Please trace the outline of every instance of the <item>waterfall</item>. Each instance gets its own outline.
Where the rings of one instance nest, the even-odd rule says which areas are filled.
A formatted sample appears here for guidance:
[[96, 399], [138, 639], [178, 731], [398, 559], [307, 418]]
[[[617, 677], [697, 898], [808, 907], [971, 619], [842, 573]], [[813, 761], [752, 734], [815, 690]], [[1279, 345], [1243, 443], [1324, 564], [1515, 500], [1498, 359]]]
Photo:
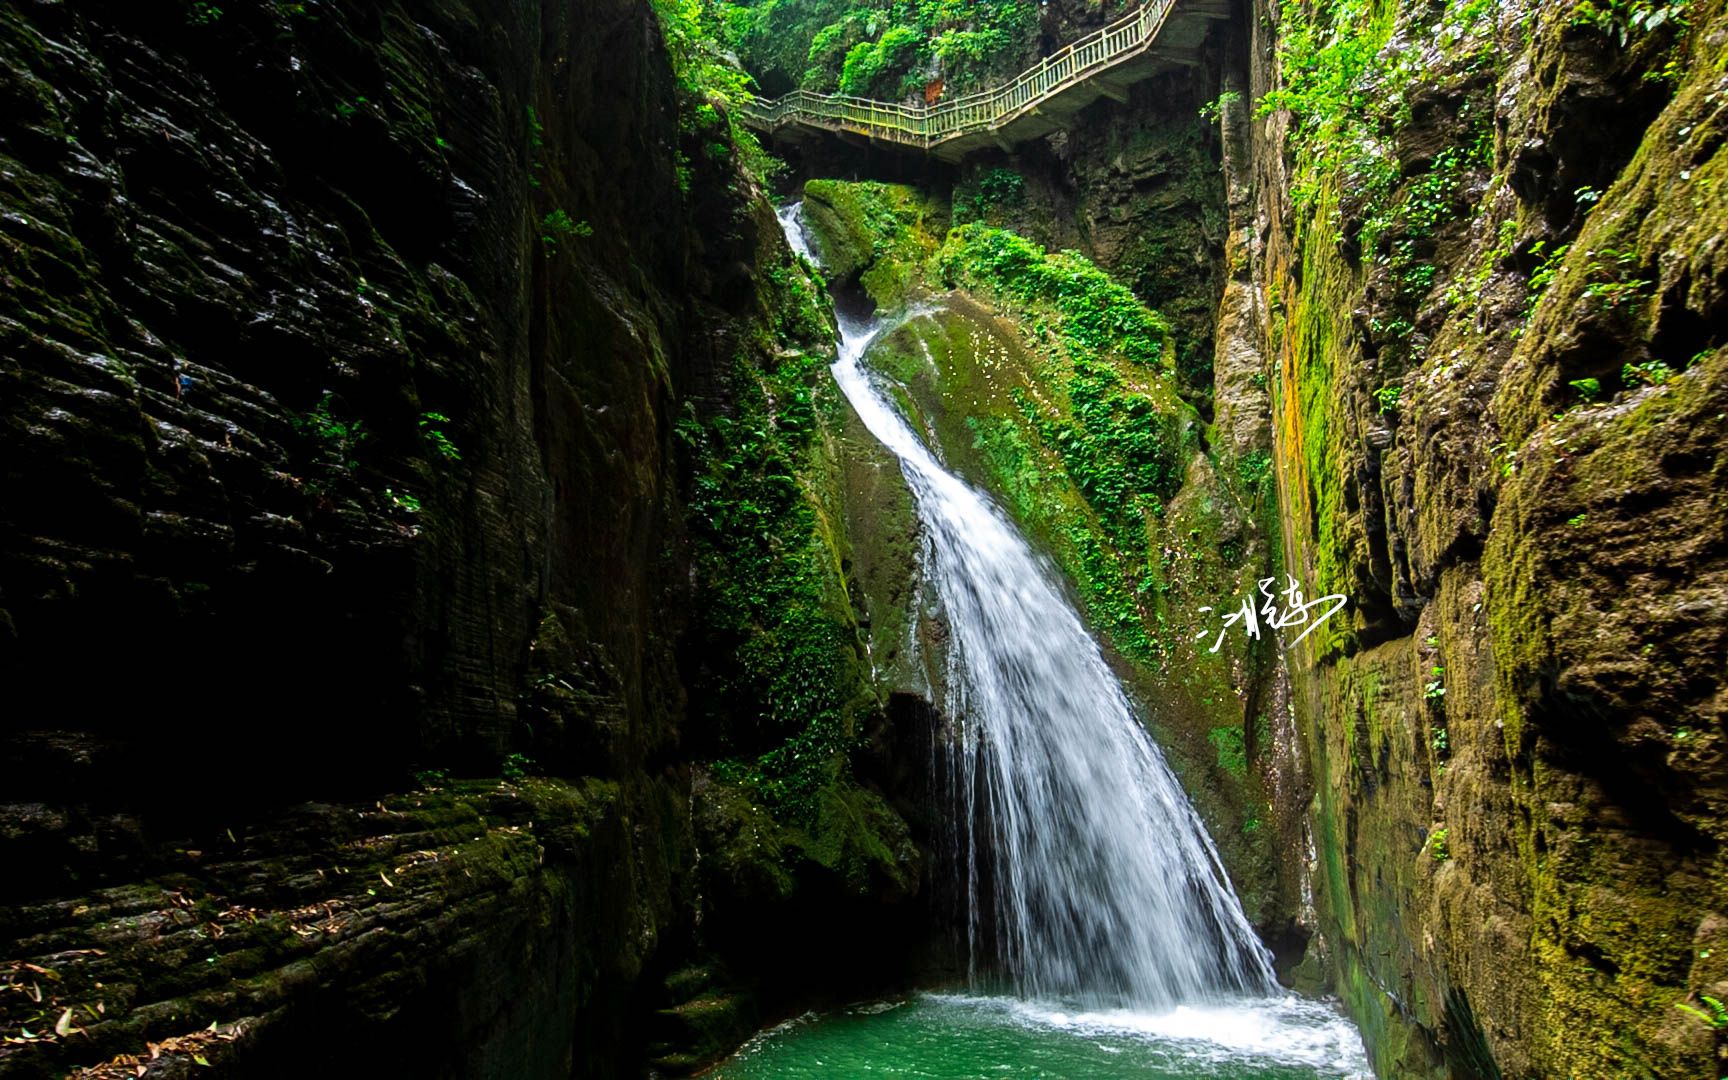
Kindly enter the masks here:
[[[1194, 810], [1050, 568], [988, 496], [947, 471], [890, 402], [861, 360], [883, 325], [842, 317], [834, 378], [873, 435], [898, 458], [926, 537], [926, 572], [941, 602], [950, 632], [945, 710], [956, 731], [947, 777], [958, 829], [973, 956], [987, 950], [1021, 997], [1099, 1007], [1149, 1009], [1277, 992], [1269, 954], [1255, 936]], [[810, 256], [797, 203], [779, 214], [793, 248]], [[988, 882], [975, 854], [988, 853]]]

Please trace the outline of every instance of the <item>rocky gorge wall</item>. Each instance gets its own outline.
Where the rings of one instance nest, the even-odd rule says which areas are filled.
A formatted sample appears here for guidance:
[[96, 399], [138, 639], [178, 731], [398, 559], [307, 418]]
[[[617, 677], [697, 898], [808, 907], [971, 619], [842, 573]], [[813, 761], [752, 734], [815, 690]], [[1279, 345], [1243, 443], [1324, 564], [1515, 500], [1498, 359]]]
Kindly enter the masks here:
[[1288, 569], [1318, 591], [1349, 594], [1352, 609], [1294, 655], [1294, 708], [1314, 774], [1321, 938], [1340, 993], [1362, 1026], [1382, 1076], [1717, 1076], [1724, 1047], [1700, 995], [1723, 996], [1723, 791], [1723, 438], [1722, 111], [1725, 24], [1721, 4], [1254, 4], [1248, 94], [1226, 106], [1223, 127], [1251, 150], [1253, 204], [1242, 217], [1247, 318], [1220, 332], [1269, 357], [1280, 512]]
[[[832, 347], [821, 307], [713, 108], [702, 108], [649, 3], [30, 3], [0, 13], [0, 687], [0, 981], [0, 1076], [184, 1075], [201, 1059], [223, 1075], [406, 1070], [425, 1075], [604, 1075], [693, 1068], [841, 970], [891, 978], [919, 886], [919, 852], [880, 791], [893, 781], [893, 747], [859, 750], [885, 716], [823, 512], [833, 501], [835, 411], [796, 398]], [[725, 559], [760, 545], [808, 553], [793, 591], [765, 608], [731, 603]], [[751, 761], [809, 733], [786, 716], [818, 704], [825, 741], [794, 798], [750, 774]], [[774, 670], [709, 671], [702, 645], [757, 639], [828, 646]], [[817, 927], [813, 914], [850, 920], [850, 934], [760, 937], [761, 922]], [[750, 495], [764, 517], [715, 534], [711, 506]], [[767, 444], [731, 437], [741, 420], [777, 432]]]

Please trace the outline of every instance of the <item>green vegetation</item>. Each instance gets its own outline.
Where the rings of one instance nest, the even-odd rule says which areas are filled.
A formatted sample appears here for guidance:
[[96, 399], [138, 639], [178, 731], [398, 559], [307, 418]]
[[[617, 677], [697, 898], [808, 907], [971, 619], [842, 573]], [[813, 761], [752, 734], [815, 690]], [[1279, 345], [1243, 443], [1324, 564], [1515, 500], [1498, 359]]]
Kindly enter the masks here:
[[[690, 460], [688, 511], [699, 587], [694, 615], [703, 643], [696, 699], [709, 717], [706, 730], [718, 732], [716, 777], [740, 787], [781, 822], [802, 828], [815, 828], [827, 790], [847, 772], [847, 753], [854, 744], [865, 692], [855, 660], [858, 646], [846, 599], [833, 572], [838, 558], [808, 479], [818, 467], [820, 412], [835, 407], [835, 390], [818, 379], [829, 357], [810, 348], [739, 354], [725, 377], [729, 411], [706, 417], [687, 411], [676, 432]], [[827, 329], [818, 307], [820, 299], [794, 270], [769, 283], [781, 294], [777, 338], [810, 342]]]
[[1698, 1008], [1684, 1002], [1676, 1003], [1676, 1008], [1701, 1021], [1714, 1031], [1728, 1031], [1728, 1007], [1720, 1000], [1714, 997], [1700, 994], [1699, 998], [1707, 1010]]
[[574, 238], [587, 238], [592, 236], [594, 232], [593, 227], [585, 220], [575, 221], [568, 212], [562, 209], [556, 209], [543, 216], [541, 224], [541, 238], [543, 247], [548, 257], [555, 255], [561, 242]]
[[1209, 123], [1219, 123], [1225, 110], [1242, 99], [1242, 95], [1236, 91], [1226, 91], [1213, 101], [1201, 107], [1199, 114], [1201, 118]]
[[1181, 407], [1130, 384], [1112, 361], [1115, 357], [1158, 370], [1166, 368], [1168, 326], [1129, 291], [1076, 252], [1052, 254], [1015, 234], [978, 225], [954, 229], [936, 261], [939, 273], [950, 287], [962, 284], [1049, 313], [1071, 360], [1065, 386], [1068, 408], [1063, 415], [1042, 409], [1030, 394], [1019, 394], [1015, 401], [1045, 444], [1056, 449], [1067, 472], [1100, 519], [1111, 542], [1123, 553], [1144, 550], [1147, 517], [1161, 514], [1181, 482]]
[[905, 26], [892, 26], [875, 41], [859, 42], [848, 51], [843, 62], [838, 84], [839, 93], [861, 97], [899, 97], [900, 87], [915, 56], [920, 39], [917, 31]]
[[812, 221], [828, 271], [841, 281], [855, 278], [880, 308], [895, 308], [907, 299], [927, 258], [937, 249], [937, 209], [911, 187], [879, 183], [812, 180], [805, 184], [805, 208]]
[[937, 257], [936, 271], [948, 287], [969, 286], [1025, 304], [1045, 304], [1054, 308], [1065, 344], [1084, 353], [1115, 352], [1133, 363], [1167, 370], [1170, 364], [1168, 323], [1138, 300], [1132, 292], [1077, 252], [1046, 253], [1043, 247], [1007, 231], [971, 223], [954, 229]]
[[1429, 837], [1428, 848], [1431, 856], [1436, 862], [1448, 860], [1451, 856], [1448, 845], [1449, 830], [1445, 828], [1440, 828], [1432, 831]]
[[1253, 450], [1244, 455], [1238, 462], [1238, 475], [1242, 488], [1249, 496], [1252, 502], [1257, 504], [1270, 495], [1273, 476], [1273, 458], [1269, 451], [1262, 450]]
[[456, 446], [448, 437], [441, 426], [450, 423], [450, 417], [437, 412], [424, 412], [419, 417], [418, 424], [423, 438], [441, 458], [451, 461], [461, 460], [461, 454]]
[[1691, 0], [1574, 0], [1571, 16], [1572, 24], [1591, 26], [1625, 44], [1634, 36], [1653, 32], [1667, 25], [1683, 30], [1689, 28]]
[[338, 101], [335, 106], [335, 110], [338, 116], [344, 120], [350, 120], [365, 107], [370, 104], [369, 99], [364, 94], [349, 100]]
[[347, 472], [352, 472], [358, 468], [357, 452], [360, 444], [371, 438], [362, 421], [342, 419], [335, 412], [336, 396], [327, 390], [311, 412], [292, 421], [296, 430], [315, 439], [320, 447], [320, 455], [328, 464], [332, 464]]
[[1604, 311], [1614, 311], [1637, 301], [1653, 283], [1651, 279], [1636, 278], [1639, 260], [1637, 253], [1629, 250], [1623, 251], [1604, 248], [1587, 252], [1586, 274], [1590, 280], [1584, 290], [1585, 297], [1596, 301]]
[[1664, 386], [1674, 375], [1673, 370], [1662, 360], [1651, 360], [1635, 364], [1629, 363], [1624, 365], [1622, 371], [1622, 382], [1629, 388], [1640, 384], [1655, 387]]
[[528, 125], [529, 159], [529, 184], [536, 189], [542, 186], [541, 177], [545, 167], [541, 154], [545, 147], [544, 140], [544, 127], [534, 107], [530, 105], [525, 108], [525, 117]]
[[187, 24], [195, 26], [205, 26], [213, 24], [221, 19], [223, 15], [223, 9], [207, 0], [197, 0], [189, 4], [186, 18]]
[[892, 99], [923, 92], [932, 71], [947, 83], [948, 93], [972, 89], [1016, 72], [1030, 59], [1039, 18], [1036, 0], [726, 0], [715, 5], [727, 45], [735, 50], [769, 96], [797, 88]]
[[676, 166], [681, 187], [688, 192], [693, 168], [690, 152], [694, 148], [711, 160], [735, 159], [743, 173], [761, 183], [781, 172], [782, 165], [765, 150], [756, 135], [734, 119], [739, 105], [751, 96], [751, 79], [733, 62], [723, 41], [729, 22], [728, 6], [712, 0], [653, 0], [680, 92], [680, 116], [683, 144], [678, 151]]
[[953, 195], [953, 217], [956, 225], [979, 220], [1000, 224], [999, 218], [1003, 213], [1017, 209], [1023, 205], [1025, 196], [1025, 179], [1018, 171], [1002, 167], [993, 167], [985, 171], [968, 177], [955, 187]]
[[1389, 148], [1379, 137], [1372, 118], [1380, 101], [1376, 94], [1395, 70], [1404, 75], [1380, 50], [1390, 33], [1395, 6], [1363, 0], [1284, 0], [1280, 18], [1279, 60], [1283, 83], [1260, 98], [1260, 116], [1284, 109], [1294, 115], [1293, 139], [1306, 162], [1318, 167], [1297, 178], [1294, 191], [1299, 209], [1312, 206], [1327, 172], [1336, 172], [1350, 189], [1373, 197], [1388, 192], [1398, 173]]
[[1240, 726], [1220, 726], [1211, 729], [1208, 734], [1208, 740], [1216, 750], [1218, 767], [1238, 779], [1246, 778], [1248, 769], [1248, 757], [1244, 734]]

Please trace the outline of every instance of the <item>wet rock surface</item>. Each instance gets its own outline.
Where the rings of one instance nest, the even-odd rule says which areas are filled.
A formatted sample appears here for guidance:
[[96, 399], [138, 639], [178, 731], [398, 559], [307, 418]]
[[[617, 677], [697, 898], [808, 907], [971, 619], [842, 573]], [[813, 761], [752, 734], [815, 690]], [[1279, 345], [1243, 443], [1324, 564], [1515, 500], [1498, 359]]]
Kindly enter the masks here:
[[[1263, 294], [1282, 516], [1292, 571], [1354, 599], [1352, 627], [1293, 661], [1295, 702], [1316, 778], [1314, 822], [1324, 958], [1385, 1076], [1714, 1075], [1722, 1049], [1708, 1025], [1680, 1008], [1724, 988], [1713, 913], [1723, 906], [1721, 742], [1722, 626], [1715, 618], [1724, 548], [1717, 491], [1722, 463], [1721, 298], [1713, 256], [1727, 217], [1715, 188], [1694, 183], [1718, 168], [1721, 6], [1693, 6], [1690, 28], [1626, 34], [1555, 5], [1514, 5], [1478, 23], [1408, 4], [1393, 12], [1387, 45], [1415, 63], [1405, 110], [1374, 114], [1396, 174], [1388, 194], [1361, 184], [1319, 185], [1286, 113], [1254, 125], [1257, 195], [1251, 275]], [[1253, 93], [1274, 87], [1278, 12], [1257, 4]]]
[[[582, 4], [28, 3], [0, 11], [0, 848], [4, 995], [0, 1074], [189, 1075], [200, 1056], [226, 1076], [377, 1072], [526, 1076], [635, 1074], [650, 1055], [684, 1071], [711, 1059], [848, 961], [803, 941], [722, 955], [697, 926], [725, 927], [732, 895], [703, 885], [691, 764], [754, 717], [689, 709], [692, 568], [679, 420], [737, 413], [737, 379], [778, 362], [761, 344], [786, 296], [789, 256], [759, 190], [693, 141], [650, 5], [634, 0]], [[895, 966], [877, 931], [916, 886], [918, 857], [893, 809], [841, 767], [847, 797], [901, 847], [877, 850], [865, 824], [830, 831], [831, 862], [853, 871], [851, 947]], [[786, 920], [833, 908], [830, 872], [809, 861], [775, 911]], [[859, 689], [861, 724], [885, 715], [860, 651], [836, 660]]]

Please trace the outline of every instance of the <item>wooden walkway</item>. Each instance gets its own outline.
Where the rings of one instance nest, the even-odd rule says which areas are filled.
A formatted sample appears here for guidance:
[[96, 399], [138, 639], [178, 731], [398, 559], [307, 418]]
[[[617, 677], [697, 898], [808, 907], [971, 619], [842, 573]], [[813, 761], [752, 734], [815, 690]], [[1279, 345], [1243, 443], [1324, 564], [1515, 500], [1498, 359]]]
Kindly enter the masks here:
[[1196, 65], [1211, 20], [1229, 18], [1229, 0], [1149, 0], [1133, 13], [1057, 51], [1001, 87], [925, 106], [798, 90], [772, 101], [754, 100], [739, 110], [746, 124], [769, 133], [803, 130], [833, 132], [919, 149], [946, 161], [958, 161], [974, 150], [993, 146], [1004, 150], [1061, 128], [1076, 112], [1104, 96], [1125, 103], [1128, 86], [1174, 65]]

